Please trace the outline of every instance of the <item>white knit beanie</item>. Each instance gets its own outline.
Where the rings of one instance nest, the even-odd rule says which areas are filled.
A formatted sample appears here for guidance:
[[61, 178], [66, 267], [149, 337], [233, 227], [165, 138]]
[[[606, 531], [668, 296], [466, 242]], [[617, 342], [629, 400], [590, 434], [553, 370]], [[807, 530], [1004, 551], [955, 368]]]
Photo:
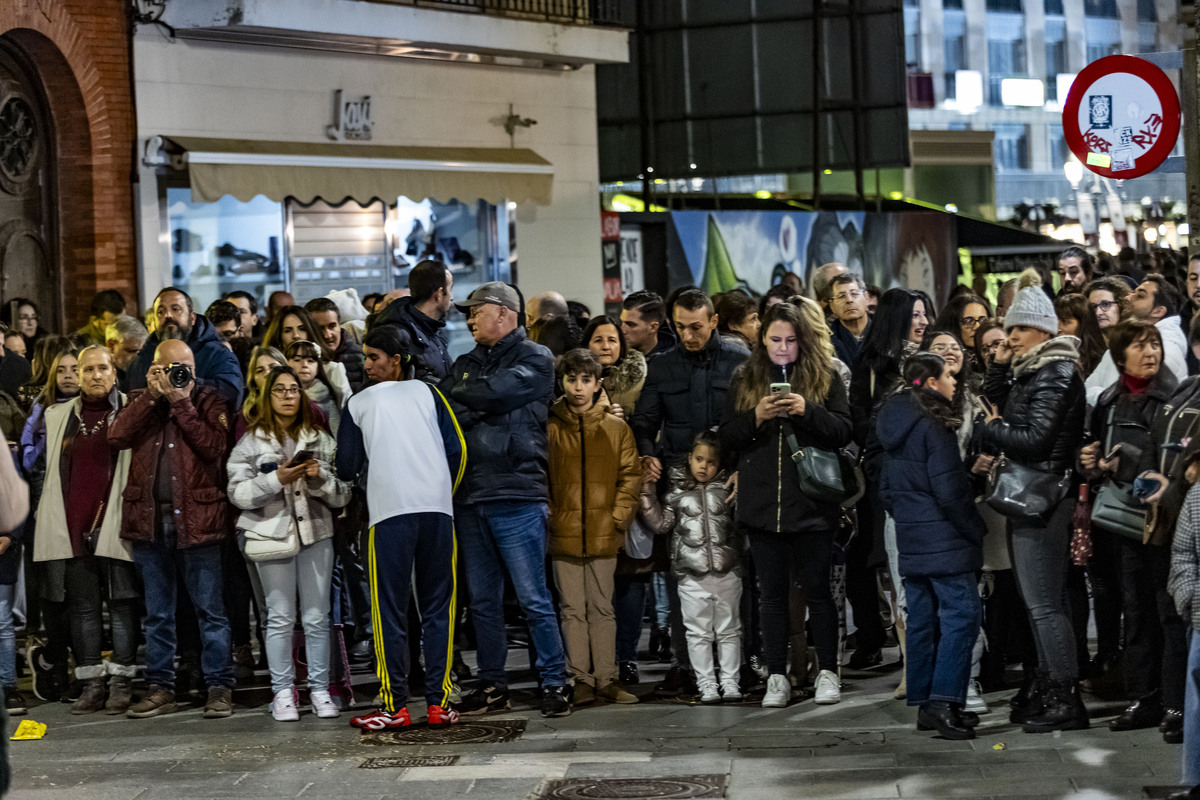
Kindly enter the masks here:
[[1004, 328], [1006, 332], [1017, 326], [1025, 326], [1044, 331], [1053, 336], [1058, 334], [1058, 320], [1053, 303], [1041, 287], [1042, 283], [1041, 276], [1032, 268], [1027, 268], [1018, 277], [1017, 292], [1015, 298], [1004, 319]]

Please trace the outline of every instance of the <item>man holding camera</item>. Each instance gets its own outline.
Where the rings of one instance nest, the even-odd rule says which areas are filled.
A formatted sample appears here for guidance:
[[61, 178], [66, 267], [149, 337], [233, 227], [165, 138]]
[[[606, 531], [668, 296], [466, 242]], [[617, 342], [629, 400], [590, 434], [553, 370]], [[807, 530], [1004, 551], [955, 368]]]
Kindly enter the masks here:
[[112, 447], [133, 450], [128, 483], [124, 493], [122, 537], [132, 543], [134, 564], [144, 584], [146, 607], [146, 677], [150, 690], [127, 714], [136, 719], [175, 712], [176, 590], [178, 573], [194, 605], [201, 634], [201, 665], [209, 692], [203, 715], [209, 719], [231, 716], [234, 675], [231, 659], [230, 626], [224, 610], [220, 544], [229, 534], [225, 466], [230, 440], [231, 410], [218, 388], [198, 384], [194, 378], [196, 362], [186, 342], [171, 338], [158, 345], [146, 376], [146, 389], [136, 390], [108, 428]]

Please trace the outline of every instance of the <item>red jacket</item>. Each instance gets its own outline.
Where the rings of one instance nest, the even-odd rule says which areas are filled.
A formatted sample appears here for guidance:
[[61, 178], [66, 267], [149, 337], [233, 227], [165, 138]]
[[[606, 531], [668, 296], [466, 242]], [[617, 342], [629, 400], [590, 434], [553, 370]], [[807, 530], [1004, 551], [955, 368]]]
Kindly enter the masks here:
[[129, 404], [118, 413], [109, 428], [109, 441], [115, 448], [133, 450], [123, 507], [122, 538], [135, 543], [152, 543], [157, 536], [155, 491], [156, 473], [163, 446], [168, 447], [173, 476], [173, 506], [176, 522], [178, 548], [185, 548], [218, 543], [230, 534], [228, 505], [224, 489], [226, 482], [225, 463], [230, 447], [231, 414], [221, 393], [209, 386], [197, 386], [190, 397], [171, 405], [164, 400], [153, 398], [146, 389], [131, 392]]

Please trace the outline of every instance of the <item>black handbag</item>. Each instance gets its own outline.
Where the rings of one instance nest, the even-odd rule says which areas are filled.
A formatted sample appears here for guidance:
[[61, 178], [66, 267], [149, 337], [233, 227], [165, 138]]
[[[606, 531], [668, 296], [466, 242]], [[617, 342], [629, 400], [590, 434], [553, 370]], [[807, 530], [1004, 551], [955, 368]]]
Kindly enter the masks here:
[[800, 491], [812, 500], [822, 503], [841, 506], [851, 503], [861, 497], [863, 490], [861, 473], [853, 459], [840, 452], [826, 450], [815, 447], [800, 447], [794, 433], [788, 431], [786, 441], [797, 470]]
[[1046, 472], [1023, 465], [1009, 459], [1002, 453], [997, 458], [989, 475], [984, 499], [989, 506], [1006, 517], [1028, 518], [1045, 517], [1065, 498], [1069, 490], [1070, 470], [1065, 470], [1062, 474]]
[[1131, 485], [1120, 484], [1110, 479], [1101, 485], [1094, 500], [1091, 519], [1094, 527], [1135, 540], [1140, 543], [1144, 541], [1144, 534], [1150, 517], [1150, 508], [1133, 497]]

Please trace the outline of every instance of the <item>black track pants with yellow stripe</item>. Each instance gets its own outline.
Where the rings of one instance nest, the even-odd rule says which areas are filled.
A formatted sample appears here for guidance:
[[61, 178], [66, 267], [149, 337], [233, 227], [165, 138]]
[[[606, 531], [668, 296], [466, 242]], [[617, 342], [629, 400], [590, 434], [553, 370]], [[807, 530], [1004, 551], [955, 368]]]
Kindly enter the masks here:
[[370, 585], [376, 668], [385, 707], [393, 712], [407, 705], [409, 660], [407, 613], [410, 594], [415, 591], [421, 620], [426, 679], [425, 694], [429, 705], [447, 707], [452, 684], [450, 674], [456, 610], [455, 603], [456, 546], [452, 516], [438, 513], [413, 513], [389, 518], [370, 528], [366, 558]]

